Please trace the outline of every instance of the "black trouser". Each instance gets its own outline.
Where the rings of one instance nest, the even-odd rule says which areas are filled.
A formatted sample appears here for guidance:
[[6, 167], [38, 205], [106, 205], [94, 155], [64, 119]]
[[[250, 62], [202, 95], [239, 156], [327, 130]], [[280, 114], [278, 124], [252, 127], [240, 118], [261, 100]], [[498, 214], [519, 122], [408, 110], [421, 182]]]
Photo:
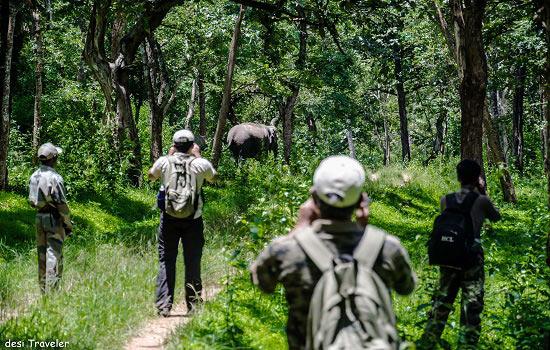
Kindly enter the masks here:
[[179, 243], [181, 239], [183, 249], [185, 269], [185, 281], [186, 303], [189, 310], [195, 302], [200, 301], [202, 288], [200, 272], [200, 267], [203, 245], [204, 247], [203, 222], [202, 217], [195, 219], [178, 219], [165, 213], [161, 214], [158, 238], [159, 260], [160, 267], [157, 280], [156, 305], [159, 310], [166, 308], [171, 309], [174, 299], [174, 292], [176, 273], [176, 262], [178, 253]]

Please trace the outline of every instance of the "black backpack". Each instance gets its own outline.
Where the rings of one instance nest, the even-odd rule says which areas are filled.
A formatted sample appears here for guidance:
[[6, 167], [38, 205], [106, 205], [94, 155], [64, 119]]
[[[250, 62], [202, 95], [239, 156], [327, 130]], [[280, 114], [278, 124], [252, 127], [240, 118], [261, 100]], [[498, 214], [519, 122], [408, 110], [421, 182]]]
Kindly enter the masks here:
[[467, 194], [462, 203], [458, 203], [454, 193], [446, 196], [446, 209], [435, 219], [431, 236], [428, 242], [428, 248], [429, 264], [449, 267], [461, 269], [468, 267], [472, 260], [475, 253], [473, 248], [474, 242], [474, 235], [473, 224], [470, 212], [479, 194], [472, 191]]

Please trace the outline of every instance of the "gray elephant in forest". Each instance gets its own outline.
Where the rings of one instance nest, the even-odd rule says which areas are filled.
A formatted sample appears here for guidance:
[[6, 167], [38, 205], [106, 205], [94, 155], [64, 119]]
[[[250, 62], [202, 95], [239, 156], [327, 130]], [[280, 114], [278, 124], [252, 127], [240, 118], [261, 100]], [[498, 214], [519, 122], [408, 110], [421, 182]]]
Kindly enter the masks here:
[[277, 134], [275, 124], [278, 118], [274, 118], [269, 125], [257, 123], [244, 123], [236, 125], [229, 130], [227, 137], [227, 141], [228, 147], [236, 161], [249, 158], [259, 158], [260, 155], [269, 151], [273, 152], [274, 156], [277, 157]]

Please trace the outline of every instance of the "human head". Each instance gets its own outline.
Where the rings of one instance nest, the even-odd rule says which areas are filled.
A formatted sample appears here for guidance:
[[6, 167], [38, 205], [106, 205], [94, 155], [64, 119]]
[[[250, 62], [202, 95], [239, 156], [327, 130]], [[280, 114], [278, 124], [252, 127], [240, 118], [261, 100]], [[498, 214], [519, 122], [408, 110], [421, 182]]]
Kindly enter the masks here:
[[184, 129], [175, 132], [173, 136], [173, 145], [176, 149], [177, 152], [187, 153], [193, 145], [195, 139], [193, 134], [190, 130]]
[[62, 153], [62, 149], [56, 146], [51, 143], [45, 143], [39, 147], [37, 152], [37, 156], [41, 164], [51, 166], [55, 165], [57, 161], [58, 156]]
[[475, 161], [470, 159], [464, 159], [458, 163], [456, 168], [458, 181], [463, 185], [475, 185], [478, 183], [481, 172], [481, 168], [479, 164]]
[[320, 218], [342, 220], [349, 220], [362, 198], [362, 187], [365, 181], [365, 173], [361, 164], [354, 159], [347, 156], [331, 156], [322, 161], [314, 174], [312, 192], [313, 197], [320, 211]]

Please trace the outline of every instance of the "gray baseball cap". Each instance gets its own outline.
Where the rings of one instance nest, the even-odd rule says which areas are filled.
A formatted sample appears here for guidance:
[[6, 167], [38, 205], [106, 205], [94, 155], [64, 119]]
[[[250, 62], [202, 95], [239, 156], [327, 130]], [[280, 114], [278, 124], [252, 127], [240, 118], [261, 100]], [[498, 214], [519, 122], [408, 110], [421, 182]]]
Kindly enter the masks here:
[[190, 130], [184, 129], [175, 132], [173, 136], [173, 141], [175, 144], [179, 144], [189, 142], [194, 142], [195, 138], [193, 134]]
[[56, 146], [51, 143], [45, 143], [39, 147], [37, 154], [38, 158], [42, 160], [48, 160], [56, 157], [62, 153], [62, 149]]
[[339, 208], [349, 207], [356, 204], [360, 199], [362, 192], [362, 188], [365, 181], [365, 172], [362, 165], [356, 160], [347, 156], [332, 156], [323, 160], [315, 171], [313, 179], [313, 188], [320, 200], [331, 206]]

